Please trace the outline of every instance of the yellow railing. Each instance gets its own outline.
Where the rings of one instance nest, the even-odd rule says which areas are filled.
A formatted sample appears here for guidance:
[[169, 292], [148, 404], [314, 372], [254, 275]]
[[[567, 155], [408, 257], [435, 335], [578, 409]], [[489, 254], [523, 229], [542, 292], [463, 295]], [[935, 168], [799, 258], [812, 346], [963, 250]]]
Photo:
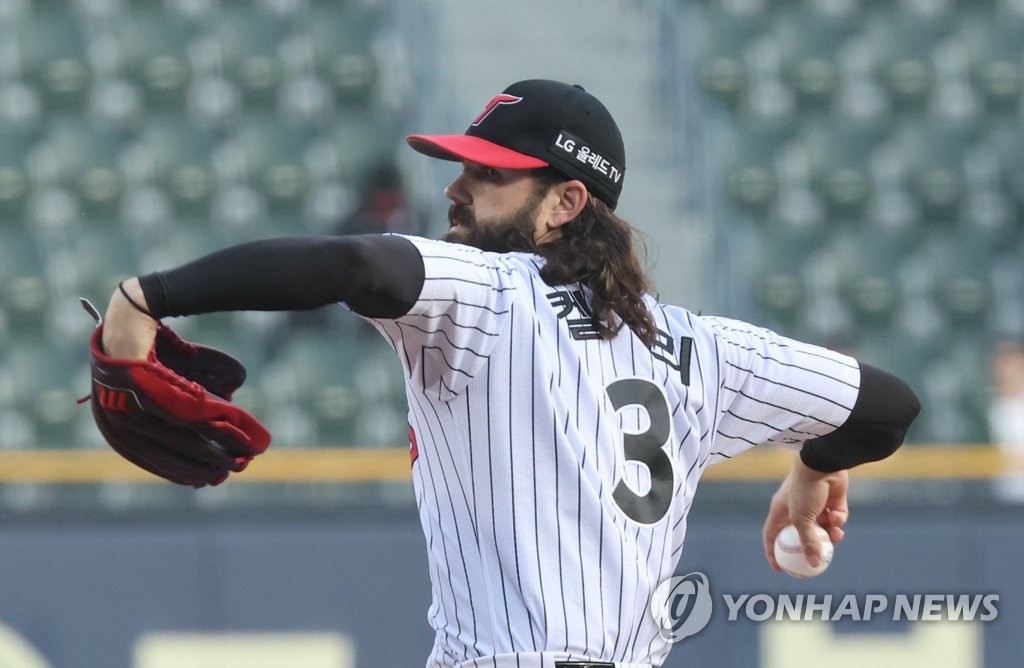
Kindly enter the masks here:
[[[232, 480], [241, 483], [327, 483], [391, 481], [410, 480], [410, 463], [408, 450], [403, 447], [391, 448], [330, 448], [272, 449], [257, 459], [244, 474], [233, 476]], [[984, 445], [914, 445], [905, 447], [889, 459], [855, 468], [852, 473], [855, 477], [881, 479], [985, 479], [1009, 472], [1024, 473], [1024, 467], [1010, 460], [995, 447]], [[0, 483], [21, 482], [49, 483], [156, 482], [161, 480], [128, 463], [111, 450], [42, 450], [0, 451]], [[702, 479], [714, 481], [768, 481], [781, 479], [789, 468], [795, 453], [785, 449], [759, 448], [709, 468]]]

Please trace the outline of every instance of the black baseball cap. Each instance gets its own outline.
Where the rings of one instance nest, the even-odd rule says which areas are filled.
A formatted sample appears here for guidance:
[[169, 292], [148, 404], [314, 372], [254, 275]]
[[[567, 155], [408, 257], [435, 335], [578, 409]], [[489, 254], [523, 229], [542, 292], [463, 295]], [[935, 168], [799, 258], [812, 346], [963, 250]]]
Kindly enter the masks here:
[[454, 161], [465, 160], [500, 169], [531, 169], [549, 166], [585, 184], [590, 191], [614, 209], [620, 196], [625, 168], [625, 152], [621, 134], [612, 116], [601, 102], [582, 87], [549, 80], [534, 79], [514, 83], [490, 101], [462, 135], [411, 135], [406, 139], [412, 149], [432, 157]]

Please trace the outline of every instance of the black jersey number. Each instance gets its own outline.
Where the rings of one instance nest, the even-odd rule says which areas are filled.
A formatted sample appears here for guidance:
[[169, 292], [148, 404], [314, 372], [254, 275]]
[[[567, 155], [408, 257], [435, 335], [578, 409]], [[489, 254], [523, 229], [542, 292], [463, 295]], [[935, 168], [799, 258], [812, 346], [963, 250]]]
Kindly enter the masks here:
[[647, 413], [649, 424], [646, 430], [640, 433], [625, 433], [623, 445], [625, 460], [642, 464], [648, 469], [650, 477], [650, 488], [645, 495], [636, 494], [621, 478], [613, 493], [613, 499], [625, 515], [638, 523], [648, 525], [657, 523], [665, 516], [670, 507], [675, 483], [674, 472], [670, 457], [664, 449], [671, 435], [671, 425], [667, 402], [661, 389], [654, 383], [642, 379], [631, 378], [614, 381], [605, 389], [615, 411], [631, 406], [638, 406]]

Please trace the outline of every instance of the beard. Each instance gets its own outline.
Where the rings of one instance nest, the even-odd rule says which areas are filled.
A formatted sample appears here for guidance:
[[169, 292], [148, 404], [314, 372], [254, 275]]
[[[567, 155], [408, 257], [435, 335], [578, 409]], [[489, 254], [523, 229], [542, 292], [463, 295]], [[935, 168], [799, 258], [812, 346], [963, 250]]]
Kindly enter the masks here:
[[506, 216], [479, 221], [467, 206], [459, 204], [452, 204], [449, 209], [449, 221], [453, 224], [443, 237], [445, 241], [472, 246], [485, 251], [502, 252], [532, 251], [537, 247], [533, 240], [537, 210], [543, 198], [543, 193], [530, 198], [522, 207]]

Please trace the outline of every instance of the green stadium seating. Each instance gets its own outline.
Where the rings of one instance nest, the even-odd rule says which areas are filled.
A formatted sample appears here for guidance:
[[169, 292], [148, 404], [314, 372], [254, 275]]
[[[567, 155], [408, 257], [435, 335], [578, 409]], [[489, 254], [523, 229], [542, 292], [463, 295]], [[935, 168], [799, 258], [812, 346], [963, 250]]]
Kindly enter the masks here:
[[[914, 437], [922, 441], [983, 440], [987, 342], [997, 333], [1024, 335], [1024, 310], [1016, 305], [1024, 291], [1024, 251], [1019, 214], [1024, 210], [1024, 141], [1019, 121], [1024, 85], [1024, 14], [1016, 2], [899, 2], [839, 3], [803, 2], [699, 3], [702, 41], [696, 55], [698, 83], [708, 98], [725, 104], [710, 106], [707, 128], [728, 124], [729, 132], [715, 134], [722, 170], [714, 179], [734, 206], [725, 210], [724, 234], [755, 241], [759, 256], [755, 266], [724, 288], [746, 290], [757, 312], [738, 315], [780, 324], [795, 337], [834, 343], [908, 378], [932, 407]], [[796, 102], [792, 113], [782, 119], [769, 117], [750, 103], [753, 89], [764, 84], [783, 86]]]
[[974, 12], [964, 18], [958, 30], [960, 40], [969, 54], [969, 72], [973, 85], [982, 94], [988, 113], [1014, 113], [1018, 108], [1021, 94], [1024, 89], [1024, 66], [1020, 61], [1020, 45], [1024, 35], [1024, 23], [1020, 16], [1014, 17], [1006, 12], [990, 8], [986, 11]]
[[909, 8], [910, 3], [898, 3], [892, 8], [876, 12], [867, 23], [866, 32], [876, 59], [875, 75], [886, 90], [897, 110], [917, 112], [924, 110], [935, 83], [935, 74], [931, 57], [931, 51], [948, 26], [945, 16], [940, 8], [934, 16], [916, 12]]
[[773, 127], [765, 125], [753, 119], [743, 119], [736, 124], [737, 139], [730, 153], [727, 163], [726, 186], [732, 201], [745, 211], [762, 216], [771, 211], [778, 191], [778, 177], [775, 171], [775, 161], [777, 153], [785, 142], [786, 136]]
[[376, 90], [379, 74], [377, 61], [371, 49], [371, 43], [379, 24], [379, 14], [371, 8], [348, 3], [334, 3], [320, 6], [317, 20], [311, 27], [316, 59], [316, 69], [320, 76], [332, 84], [337, 102], [344, 107], [366, 109], [370, 104]]
[[25, 214], [25, 209], [31, 194], [32, 184], [26, 162], [27, 156], [38, 136], [36, 129], [32, 128], [0, 126], [0, 227], [20, 224]]
[[171, 110], [180, 111], [185, 105], [187, 88], [192, 76], [192, 68], [187, 58], [185, 47], [191, 34], [187, 22], [149, 3], [131, 3], [124, 12], [113, 19], [113, 29], [121, 55], [123, 74], [142, 91], [147, 110]]
[[908, 184], [921, 210], [921, 215], [929, 222], [951, 222], [960, 215], [966, 192], [966, 185], [963, 169], [963, 165], [967, 149], [976, 138], [976, 127], [972, 124], [950, 123], [942, 119], [922, 119], [916, 126], [906, 128], [900, 140], [903, 152], [907, 156]]
[[[382, 73], [373, 45], [390, 3], [312, 2], [276, 3], [81, 0], [30, 3], [7, 18], [13, 40], [0, 46], [0, 254], [0, 368], [11, 381], [0, 383], [0, 447], [103, 447], [87, 410], [70, 401], [87, 390], [83, 340], [92, 324], [74, 303], [83, 294], [102, 307], [118, 280], [145, 270], [168, 268], [229, 244], [259, 237], [329, 231], [346, 211], [366, 171], [395, 152], [405, 134], [403, 109], [378, 103]], [[382, 343], [352, 316], [327, 318], [325, 331], [298, 316], [283, 328], [257, 314], [213, 314], [171, 322], [185, 337], [238, 351], [253, 375], [237, 397], [279, 427], [278, 446], [399, 442], [405, 439], [404, 396], [399, 385], [374, 386], [367, 378], [393, 373], [372, 351]], [[322, 384], [304, 382], [310, 391], [282, 402], [278, 387], [262, 378], [265, 367], [271, 379], [295, 378], [296, 371], [324, 378]], [[158, 498], [150, 487], [111, 485], [98, 490], [111, 506]], [[398, 425], [385, 434], [373, 429], [368, 405], [393, 417]], [[315, 361], [303, 346], [319, 330], [323, 357]], [[360, 374], [372, 392], [360, 392], [353, 377]], [[293, 346], [287, 336], [292, 329], [303, 332]]]
[[830, 220], [835, 224], [843, 221], [858, 220], [864, 216], [872, 195], [872, 180], [870, 172], [870, 162], [880, 138], [877, 127], [846, 122], [840, 124], [821, 123], [808, 125], [801, 134], [811, 162], [811, 181], [825, 203]]
[[799, 102], [804, 112], [829, 109], [840, 86], [842, 73], [839, 60], [842, 46], [861, 28], [864, 18], [853, 3], [804, 2], [780, 8], [776, 21], [777, 30], [784, 45], [783, 71]]
[[838, 236], [832, 242], [838, 267], [839, 283], [839, 294], [855, 315], [856, 321], [861, 325], [875, 326], [891, 323], [901, 306], [902, 294], [897, 272], [900, 266], [899, 248], [892, 245], [885, 237], [864, 235], [857, 230], [852, 230]]
[[52, 296], [46, 277], [42, 256], [36, 240], [19, 226], [10, 225], [0, 227], [0, 297], [7, 329], [17, 334], [37, 334], [44, 329], [46, 312]]
[[697, 74], [701, 86], [709, 93], [732, 109], [737, 109], [745, 97], [750, 76], [743, 54], [746, 47], [766, 26], [765, 13], [753, 4], [748, 12], [736, 12], [737, 7], [731, 3], [708, 2], [703, 4], [706, 24], [702, 33], [707, 44], [700, 56]]

